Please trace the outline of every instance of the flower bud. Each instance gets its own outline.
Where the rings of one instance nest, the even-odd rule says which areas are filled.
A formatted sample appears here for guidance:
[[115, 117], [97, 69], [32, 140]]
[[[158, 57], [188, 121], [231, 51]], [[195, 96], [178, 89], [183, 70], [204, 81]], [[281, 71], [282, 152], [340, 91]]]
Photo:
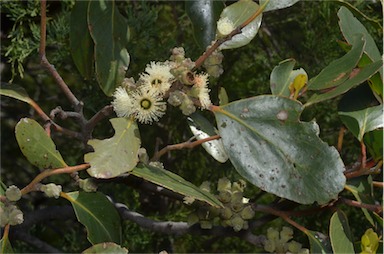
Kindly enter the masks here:
[[264, 243], [264, 250], [271, 253], [275, 251], [276, 247], [275, 246], [275, 242], [273, 240], [267, 239]]
[[241, 211], [240, 215], [244, 220], [248, 220], [253, 218], [255, 214], [255, 212], [249, 204], [248, 206], [244, 207], [245, 208]]
[[226, 203], [230, 202], [231, 200], [232, 193], [230, 191], [224, 190], [226, 191], [221, 191], [218, 196], [218, 198], [221, 202]]
[[213, 225], [212, 221], [207, 220], [204, 220], [200, 221], [200, 227], [203, 229], [211, 229]]
[[140, 148], [138, 151], [138, 153], [139, 161], [145, 164], [148, 164], [149, 160], [149, 157], [145, 148]]
[[169, 94], [168, 103], [175, 107], [180, 106], [182, 102], [187, 96], [186, 94], [178, 90], [174, 91]]
[[16, 186], [14, 185], [12, 185], [8, 187], [5, 193], [6, 198], [10, 201], [18, 201], [21, 197], [21, 193], [20, 189]]
[[280, 238], [283, 242], [287, 242], [293, 238], [293, 232], [292, 228], [288, 227], [283, 227], [283, 228], [280, 233]]
[[231, 182], [225, 177], [218, 179], [218, 184], [217, 189], [219, 192], [224, 191], [229, 191], [231, 188]]
[[231, 202], [231, 208], [233, 212], [238, 213], [243, 210], [244, 206], [245, 205], [241, 202]]
[[221, 209], [220, 213], [220, 217], [225, 220], [229, 219], [231, 218], [233, 214], [232, 210], [228, 207], [224, 207], [226, 208]]
[[23, 214], [21, 210], [20, 210], [15, 206], [11, 206], [8, 208], [10, 208], [8, 217], [9, 219], [9, 224], [11, 225], [15, 225], [22, 224], [24, 220], [23, 218]]
[[233, 216], [231, 219], [232, 226], [234, 230], [235, 231], [237, 232], [243, 229], [244, 223], [244, 221], [240, 216], [236, 215], [237, 216]]
[[233, 192], [232, 195], [231, 199], [231, 203], [235, 203], [239, 202], [242, 203], [243, 197], [243, 192], [235, 191], [237, 192]]
[[183, 114], [188, 116], [195, 112], [196, 110], [196, 108], [193, 103], [192, 100], [187, 97], [186, 97], [184, 101], [183, 99], [181, 106], [180, 104], [180, 109], [181, 109]]
[[275, 241], [279, 239], [279, 232], [274, 228], [271, 227], [267, 229], [267, 238], [270, 240]]
[[224, 18], [220, 18], [217, 23], [217, 27], [218, 35], [219, 38], [222, 38], [230, 34], [235, 28], [235, 27], [233, 23], [229, 18], [225, 17]]
[[239, 192], [244, 192], [244, 190], [246, 186], [246, 182], [243, 180], [242, 179], [238, 180], [239, 181], [233, 183], [232, 186], [232, 191], [234, 192], [238, 191]]
[[208, 181], [204, 181], [200, 186], [199, 188], [202, 190], [209, 192], [210, 192], [211, 188], [210, 190], [210, 182]]
[[40, 190], [42, 191], [49, 197], [59, 198], [60, 194], [62, 190], [62, 187], [60, 185], [56, 185], [56, 184], [51, 183], [49, 184], [48, 184], [41, 186]]
[[198, 222], [199, 222], [199, 218], [196, 213], [192, 213], [188, 215], [187, 222], [189, 226], [190, 226]]
[[301, 250], [302, 244], [299, 243], [295, 241], [291, 241], [287, 244], [287, 248], [289, 252], [293, 253], [297, 253]]
[[183, 47], [176, 47], [171, 50], [172, 54], [170, 58], [171, 61], [180, 62], [182, 62], [185, 58], [185, 51]]

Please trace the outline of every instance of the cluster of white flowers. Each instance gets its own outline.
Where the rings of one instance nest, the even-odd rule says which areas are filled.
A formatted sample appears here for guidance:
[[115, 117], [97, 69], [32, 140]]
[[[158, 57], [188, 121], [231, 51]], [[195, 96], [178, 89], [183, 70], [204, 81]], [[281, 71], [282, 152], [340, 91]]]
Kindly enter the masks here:
[[[112, 105], [118, 117], [132, 117], [144, 124], [150, 124], [154, 121], [158, 121], [165, 113], [166, 109], [166, 103], [163, 98], [170, 95], [168, 94], [173, 82], [178, 79], [174, 75], [173, 69], [180, 68], [180, 64], [172, 61], [167, 61], [165, 62], [152, 62], [146, 66], [145, 72], [140, 74], [139, 79], [135, 84], [134, 79], [124, 79], [121, 86], [117, 88], [113, 95], [114, 99]], [[202, 109], [208, 109], [211, 104], [208, 86], [208, 74], [192, 74], [194, 77], [194, 83], [190, 90], [190, 94], [184, 94], [184, 96], [192, 105], [192, 110], [187, 111], [191, 113], [196, 109], [189, 97], [190, 96], [197, 98], [200, 103], [199, 107]]]

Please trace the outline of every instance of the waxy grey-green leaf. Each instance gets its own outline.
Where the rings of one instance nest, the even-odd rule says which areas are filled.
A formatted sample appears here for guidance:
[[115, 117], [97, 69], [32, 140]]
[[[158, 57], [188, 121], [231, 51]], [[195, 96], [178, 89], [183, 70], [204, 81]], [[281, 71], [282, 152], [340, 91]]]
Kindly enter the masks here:
[[290, 93], [289, 89], [290, 81], [290, 76], [292, 72], [296, 62], [294, 59], [288, 59], [279, 63], [279, 65], [275, 67], [274, 68], [271, 73], [270, 80], [270, 86], [272, 94], [276, 95], [280, 95], [284, 96], [289, 97]]
[[74, 6], [71, 12], [70, 27], [70, 48], [72, 57], [75, 64], [80, 73], [85, 79], [90, 80], [92, 77], [94, 69], [94, 44], [91, 37], [90, 33], [88, 29], [87, 16], [88, 11], [89, 1], [81, 0], [83, 1], [76, 1]]
[[327, 92], [312, 95], [305, 104], [304, 106], [307, 107], [313, 104], [317, 103], [333, 98], [337, 96], [345, 93], [352, 88], [357, 86], [367, 80], [377, 72], [381, 67], [382, 69], [383, 61], [379, 60], [356, 70], [354, 74], [349, 76], [347, 80], [346, 80], [341, 84]]
[[27, 93], [24, 88], [18, 85], [12, 84], [1, 84], [0, 93], [2, 95], [10, 97], [27, 103], [30, 104], [32, 100]]
[[343, 253], [356, 253], [354, 249], [352, 235], [349, 225], [347, 217], [343, 212], [339, 210], [334, 213], [331, 218], [330, 223], [330, 239], [332, 247], [333, 253], [337, 254], [338, 253], [342, 254]]
[[[291, 6], [298, 2], [300, 0], [269, 0], [269, 2], [264, 10], [264, 12], [270, 11], [277, 10], [290, 7]], [[261, 5], [268, 0], [260, 0], [260, 5]]]
[[223, 8], [224, 8], [224, 4], [222, 1], [212, 0], [195, 0], [193, 1], [185, 1], [185, 7], [186, 11], [192, 23], [193, 29], [194, 37], [198, 45], [201, 49], [205, 50], [211, 43], [215, 38], [216, 27], [216, 23]]
[[325, 235], [319, 232], [309, 230], [305, 232], [304, 232], [307, 236], [309, 240], [310, 246], [310, 253], [319, 253], [323, 254], [330, 253], [332, 252], [330, 246], [331, 248], [329, 241], [327, 240]]
[[62, 193], [61, 196], [71, 202], [78, 220], [82, 224], [87, 228], [87, 237], [91, 244], [95, 244], [107, 242], [113, 242], [120, 244], [122, 240], [122, 231], [120, 217], [114, 205], [109, 201], [105, 195], [99, 192], [88, 193], [86, 192], [77, 192], [66, 193]]
[[[243, 0], [234, 3], [225, 8], [221, 14], [219, 18], [228, 18], [233, 24], [234, 28], [238, 27], [255, 13], [256, 13], [260, 6], [251, 0]], [[261, 14], [241, 30], [241, 33], [234, 36], [229, 40], [220, 45], [219, 48], [220, 50], [227, 49], [238, 48], [247, 45], [256, 35], [258, 31], [261, 24], [262, 18], [262, 14]]]
[[310, 80], [308, 84], [308, 90], [318, 90], [330, 88], [337, 86], [346, 81], [354, 68], [356, 67], [363, 53], [365, 45], [365, 40], [362, 34], [359, 34], [354, 37], [354, 43], [352, 48], [347, 54], [340, 58], [332, 62], [326, 67], [315, 77]]
[[68, 166], [64, 161], [60, 153], [56, 149], [56, 147], [54, 143], [44, 130], [39, 123], [32, 119], [26, 118], [22, 118], [17, 124], [15, 128], [15, 132], [17, 141], [22, 152], [29, 162], [41, 169], [54, 168], [60, 168]]
[[201, 189], [189, 182], [184, 179], [178, 175], [164, 169], [162, 169], [148, 165], [139, 165], [130, 172], [131, 174], [168, 189], [185, 196], [194, 198], [194, 199], [202, 201], [216, 207], [221, 207], [222, 205], [220, 201], [212, 194]]
[[[192, 132], [195, 136], [197, 140], [204, 139], [218, 134], [214, 126], [205, 118], [198, 112], [194, 112], [188, 119], [188, 124]], [[222, 163], [226, 162], [228, 160], [228, 156], [225, 151], [221, 139], [209, 141], [203, 143], [202, 146], [207, 152], [209, 154], [216, 160]]]
[[383, 109], [382, 105], [378, 105], [378, 106], [366, 108], [362, 110], [349, 112], [338, 112], [343, 122], [359, 141], [362, 141], [364, 134], [371, 131], [384, 127], [383, 118]]
[[221, 107], [213, 108], [216, 118], [220, 136], [231, 161], [238, 172], [246, 179], [266, 192], [304, 204], [316, 202], [323, 204], [337, 197], [339, 192], [343, 190], [345, 184], [344, 165], [335, 147], [330, 147], [318, 137], [320, 127], [314, 122], [301, 122], [299, 118], [303, 108], [302, 104], [284, 97], [267, 95], [236, 101]]
[[88, 9], [88, 20], [89, 30], [95, 46], [95, 66], [96, 76], [99, 84], [104, 93], [108, 96], [111, 96], [117, 87], [121, 85], [128, 67], [130, 59], [130, 57], [126, 47], [129, 35], [129, 29], [125, 19], [119, 12], [117, 7], [115, 1], [100, 0], [98, 1], [90, 1]]
[[131, 171], [135, 167], [138, 162], [138, 151], [140, 147], [141, 141], [138, 128], [136, 122], [132, 120], [124, 118], [115, 118], [110, 120], [115, 131], [114, 137], [108, 139], [100, 140], [95, 139], [89, 140], [88, 144], [94, 148], [94, 152], [89, 153], [84, 156], [84, 161], [90, 163], [91, 167], [86, 171], [92, 176], [96, 178], [112, 178], [124, 173]]

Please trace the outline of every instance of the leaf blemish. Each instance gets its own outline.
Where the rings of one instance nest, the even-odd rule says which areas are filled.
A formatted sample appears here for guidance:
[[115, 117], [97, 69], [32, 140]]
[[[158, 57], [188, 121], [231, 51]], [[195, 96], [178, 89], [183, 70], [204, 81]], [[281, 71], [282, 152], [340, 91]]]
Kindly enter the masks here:
[[282, 110], [276, 114], [276, 118], [279, 120], [284, 122], [285, 121], [288, 119], [288, 112], [286, 110]]

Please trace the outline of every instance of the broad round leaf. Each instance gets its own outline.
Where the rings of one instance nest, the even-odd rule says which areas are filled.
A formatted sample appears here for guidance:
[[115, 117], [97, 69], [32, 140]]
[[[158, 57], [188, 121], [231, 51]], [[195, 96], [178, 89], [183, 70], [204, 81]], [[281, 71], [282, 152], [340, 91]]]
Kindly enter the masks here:
[[[238, 27], [240, 25], [253, 15], [259, 8], [259, 5], [251, 0], [241, 0], [225, 8], [221, 14], [220, 19], [226, 18], [232, 23], [234, 28]], [[219, 49], [229, 49], [241, 47], [248, 44], [256, 35], [261, 24], [262, 18], [262, 13], [252, 21], [252, 22], [242, 29], [241, 33], [236, 35], [221, 45], [220, 45]]]
[[122, 232], [119, 214], [113, 204], [109, 201], [105, 195], [99, 192], [88, 193], [86, 192], [77, 192], [66, 193], [62, 193], [61, 196], [71, 202], [78, 220], [81, 223], [86, 227], [89, 241], [93, 244], [108, 242], [114, 242], [120, 244], [122, 240]]
[[44, 130], [39, 123], [32, 119], [26, 118], [22, 118], [18, 123], [15, 128], [15, 132], [17, 141], [22, 152], [29, 162], [41, 169], [52, 168], [57, 168], [66, 167], [67, 165], [64, 161], [60, 153], [56, 149], [56, 147], [54, 143]]
[[263, 190], [303, 204], [309, 204], [314, 202], [325, 203], [337, 197], [338, 193], [343, 190], [345, 184], [344, 165], [335, 147], [330, 147], [318, 137], [319, 128], [315, 122], [301, 122], [299, 118], [303, 108], [302, 104], [284, 97], [274, 96], [259, 96], [238, 101], [213, 109], [216, 117], [219, 133], [222, 138], [224, 146], [232, 163], [240, 174], [246, 179]]
[[84, 156], [84, 161], [90, 163], [91, 167], [86, 171], [92, 176], [96, 178], [112, 178], [124, 173], [131, 171], [135, 167], [138, 162], [138, 152], [141, 142], [137, 125], [135, 121], [122, 118], [115, 118], [110, 120], [115, 131], [114, 137], [102, 140], [92, 139], [87, 143], [94, 148], [94, 152], [89, 153]]

